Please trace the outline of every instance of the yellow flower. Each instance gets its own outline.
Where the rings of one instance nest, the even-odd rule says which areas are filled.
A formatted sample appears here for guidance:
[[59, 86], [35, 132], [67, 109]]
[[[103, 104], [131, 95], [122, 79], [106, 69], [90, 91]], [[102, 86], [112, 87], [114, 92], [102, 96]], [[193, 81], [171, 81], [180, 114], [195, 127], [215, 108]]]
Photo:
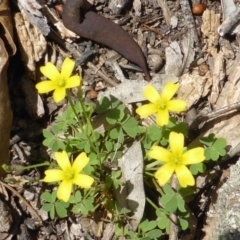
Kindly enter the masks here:
[[58, 70], [55, 65], [54, 65], [50, 62], [49, 62], [44, 66], [40, 68], [40, 70], [44, 76], [45, 76], [50, 80], [39, 82], [41, 83], [36, 84], [36, 87], [39, 93], [46, 93], [54, 90], [53, 97], [55, 102], [57, 103], [64, 99], [66, 95], [66, 89], [76, 87], [80, 85], [81, 80], [79, 76], [75, 75], [76, 76], [71, 76], [72, 72], [74, 68], [75, 62], [69, 58], [66, 58], [63, 63], [61, 70], [61, 74]]
[[155, 159], [163, 163], [163, 166], [160, 167], [155, 174], [155, 177], [158, 181], [161, 186], [167, 183], [173, 174], [175, 172], [179, 182], [182, 187], [186, 187], [188, 185], [192, 186], [196, 183], [190, 171], [185, 165], [200, 163], [205, 160], [204, 154], [204, 150], [201, 146], [184, 152], [184, 138], [183, 134], [179, 133], [171, 132], [169, 136], [169, 143], [171, 151], [169, 151], [161, 147], [157, 146], [152, 147], [148, 154], [151, 158]]
[[71, 166], [67, 153], [64, 151], [62, 152], [56, 152], [55, 154], [56, 160], [58, 164], [61, 169], [54, 169], [46, 170], [45, 173], [45, 178], [41, 181], [48, 182], [53, 182], [62, 181], [59, 186], [57, 192], [57, 197], [65, 202], [69, 200], [72, 190], [72, 185], [75, 184], [83, 188], [90, 188], [93, 183], [94, 179], [93, 178], [89, 176], [84, 174], [80, 174], [80, 171], [88, 164], [89, 160], [89, 159], [84, 152], [78, 155], [78, 156], [75, 160]]
[[168, 82], [163, 89], [161, 96], [158, 92], [153, 86], [149, 85], [148, 85], [143, 93], [144, 97], [151, 102], [151, 103], [141, 106], [136, 109], [137, 114], [139, 114], [141, 118], [145, 118], [151, 115], [152, 114], [157, 113], [156, 120], [157, 125], [162, 126], [167, 125], [169, 121], [169, 111], [176, 112], [180, 112], [185, 110], [186, 108], [186, 102], [182, 100], [171, 100], [172, 98], [175, 94], [179, 87], [179, 84], [175, 84], [171, 82]]

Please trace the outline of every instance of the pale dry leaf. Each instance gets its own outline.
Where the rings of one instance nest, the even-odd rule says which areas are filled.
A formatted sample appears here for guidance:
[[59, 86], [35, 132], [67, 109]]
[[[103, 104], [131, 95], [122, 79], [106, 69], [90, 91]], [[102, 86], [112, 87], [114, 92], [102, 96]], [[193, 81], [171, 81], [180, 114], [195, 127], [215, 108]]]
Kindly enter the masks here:
[[[130, 103], [145, 101], [146, 100], [143, 95], [143, 92], [149, 83], [144, 80], [137, 80], [135, 81], [124, 81], [126, 82], [120, 84], [116, 87], [113, 87], [104, 92], [102, 92], [98, 95], [98, 99], [100, 99], [105, 96], [106, 97], [114, 96], [124, 103], [126, 105]], [[153, 86], [160, 92], [163, 87], [166, 83], [170, 81], [175, 83], [176, 81], [171, 80], [173, 79], [163, 77], [160, 82], [158, 78], [152, 80], [150, 84]]]
[[17, 35], [19, 40], [20, 48], [22, 59], [26, 66], [30, 77], [34, 79], [35, 81], [36, 62], [38, 62], [43, 56], [46, 50], [47, 43], [44, 36], [42, 34], [37, 27], [31, 24], [28, 20], [24, 12], [22, 13], [16, 13], [14, 16], [15, 26], [16, 24]]
[[165, 73], [168, 75], [172, 75], [178, 77], [181, 75], [182, 69], [183, 60], [183, 56], [181, 52], [180, 46], [179, 46], [178, 42], [174, 41], [175, 42], [171, 42], [170, 46], [165, 49], [166, 60], [165, 69]]
[[123, 183], [120, 189], [116, 190], [115, 193], [116, 199], [120, 207], [129, 209], [133, 214], [130, 223], [132, 230], [135, 231], [143, 216], [145, 205], [145, 195], [143, 183], [143, 155], [140, 142], [135, 140], [133, 143], [127, 145], [123, 157], [119, 161], [119, 166], [121, 170], [122, 174], [121, 180]]

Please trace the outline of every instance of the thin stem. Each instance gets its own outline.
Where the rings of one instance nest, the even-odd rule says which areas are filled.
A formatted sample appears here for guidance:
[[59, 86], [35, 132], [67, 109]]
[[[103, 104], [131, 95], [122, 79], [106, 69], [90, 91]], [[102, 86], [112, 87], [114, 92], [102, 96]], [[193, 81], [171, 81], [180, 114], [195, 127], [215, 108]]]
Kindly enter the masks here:
[[154, 204], [147, 196], [146, 199], [150, 204], [151, 206], [152, 204], [152, 207], [156, 209], [156, 210], [160, 208]]
[[79, 118], [75, 108], [73, 102], [69, 93], [69, 91], [67, 91], [67, 97], [69, 102], [76, 117], [78, 121], [78, 124], [82, 132], [83, 133], [84, 133], [83, 124], [80, 120], [80, 118]]
[[81, 107], [83, 111], [83, 114], [87, 122], [87, 127], [89, 127], [90, 128], [90, 134], [86, 134], [88, 135], [86, 136], [90, 136], [91, 133], [92, 136], [94, 136], [94, 140], [92, 143], [92, 141], [89, 137], [89, 141], [91, 145], [94, 149], [97, 154], [98, 158], [99, 156], [99, 149], [98, 145], [96, 148], [93, 144], [94, 141], [98, 140], [97, 139], [95, 135], [95, 132], [92, 126], [92, 124], [90, 120], [90, 118], [87, 113], [85, 107], [85, 105], [83, 101], [82, 94], [81, 94], [79, 98], [79, 100]]
[[15, 168], [11, 168], [11, 171], [15, 171], [18, 172], [31, 169], [34, 168], [36, 168], [46, 166], [50, 166], [50, 163], [49, 162], [45, 162], [43, 163], [31, 165], [25, 167]]
[[156, 181], [157, 180], [153, 179], [153, 183], [155, 186], [157, 190], [161, 195], [161, 196], [165, 194], [164, 193], [162, 189]]
[[[72, 100], [70, 95], [68, 91], [67, 92], [67, 96], [70, 104], [76, 117], [78, 121], [79, 126], [83, 134], [84, 133], [87, 138], [89, 142], [89, 143], [93, 149], [94, 149], [98, 156], [99, 156], [99, 152], [98, 148], [96, 148], [92, 142], [92, 141], [89, 134], [87, 133], [85, 133], [82, 122], [81, 122], [79, 117], [78, 116]], [[81, 98], [81, 96], [79, 100], [81, 105], [81, 106], [83, 110], [83, 113], [85, 110], [85, 114], [84, 117], [86, 118], [87, 122], [87, 127], [89, 124], [89, 122], [92, 129], [92, 126], [90, 122], [88, 117], [85, 116], [87, 116], [86, 113], [85, 108], [82, 106], [85, 104], [82, 104]]]
[[[170, 222], [170, 229], [169, 240], [177, 240], [178, 238], [178, 232], [179, 230], [177, 224], [178, 217], [177, 216], [177, 212], [173, 212], [175, 213], [171, 213], [170, 216], [171, 221]], [[177, 190], [178, 186], [178, 182], [175, 173], [172, 177], [171, 186], [174, 190]]]
[[148, 170], [156, 166], [157, 165], [159, 165], [159, 161], [154, 161], [154, 162], [147, 164], [146, 169], [148, 169]]

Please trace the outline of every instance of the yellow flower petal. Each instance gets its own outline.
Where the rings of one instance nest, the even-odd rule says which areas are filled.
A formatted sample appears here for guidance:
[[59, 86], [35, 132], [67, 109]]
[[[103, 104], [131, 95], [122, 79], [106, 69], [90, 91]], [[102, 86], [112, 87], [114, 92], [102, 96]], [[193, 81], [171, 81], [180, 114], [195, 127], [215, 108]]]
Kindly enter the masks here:
[[168, 102], [167, 107], [169, 111], [177, 112], [181, 112], [186, 110], [186, 102], [182, 100], [172, 100]]
[[60, 87], [56, 88], [53, 94], [54, 101], [57, 103], [61, 101], [65, 98], [66, 94], [66, 90], [65, 87], [59, 88]]
[[40, 67], [40, 70], [44, 76], [45, 76], [49, 79], [53, 81], [57, 81], [61, 76], [58, 70], [55, 65], [50, 62], [49, 62], [44, 66]]
[[169, 142], [170, 148], [173, 154], [173, 155], [181, 157], [180, 156], [182, 155], [184, 146], [184, 135], [180, 133], [172, 132], [171, 132], [169, 136]]
[[46, 170], [45, 173], [46, 176], [45, 177], [43, 180], [45, 182], [55, 182], [60, 181], [64, 179], [64, 175], [62, 170], [54, 169], [48, 169], [50, 170]]
[[196, 148], [189, 150], [182, 155], [182, 159], [181, 163], [185, 165], [192, 164], [194, 164], [202, 162], [205, 160], [204, 151], [204, 149], [200, 147]]
[[142, 106], [141, 106], [136, 109], [136, 113], [141, 117], [139, 118], [145, 118], [151, 115], [152, 114], [157, 112], [158, 110], [157, 106], [153, 104], [146, 104]]
[[61, 75], [62, 79], [67, 80], [69, 78], [70, 78], [71, 75], [75, 65], [75, 62], [69, 58], [66, 58], [63, 63], [62, 66], [61, 71]]
[[169, 120], [169, 113], [167, 109], [159, 109], [157, 114], [156, 121], [157, 125], [159, 126], [163, 126], [168, 124]]
[[71, 164], [69, 160], [69, 158], [66, 152], [64, 151], [62, 152], [56, 152], [55, 155], [56, 160], [60, 168], [64, 171], [71, 169]]
[[175, 170], [179, 183], [181, 186], [182, 187], [193, 186], [195, 183], [195, 181], [191, 173], [188, 168], [184, 165], [178, 165]]
[[165, 148], [157, 146], [152, 146], [152, 147], [148, 153], [148, 156], [154, 159], [158, 160], [162, 162], [167, 162], [171, 161], [172, 157], [172, 153], [165, 149]]
[[168, 101], [174, 96], [177, 91], [179, 87], [179, 84], [175, 84], [171, 82], [168, 82], [163, 89], [162, 92], [161, 96], [164, 101]]
[[57, 193], [57, 197], [65, 202], [68, 202], [69, 199], [72, 191], [72, 181], [68, 181], [64, 180], [65, 181], [62, 181], [58, 188]]
[[78, 155], [74, 162], [72, 166], [72, 168], [75, 174], [79, 173], [88, 163], [89, 162], [89, 158], [87, 156], [85, 152], [82, 152], [82, 153]]
[[159, 168], [155, 174], [155, 177], [158, 181], [160, 185], [163, 185], [167, 183], [171, 177], [174, 172], [174, 167], [171, 163], [167, 163], [165, 164], [161, 167]]
[[73, 183], [83, 188], [90, 188], [94, 181], [95, 180], [91, 177], [87, 175], [83, 174], [79, 174], [74, 178]]
[[46, 93], [51, 91], [55, 89], [56, 87], [55, 83], [52, 81], [44, 81], [42, 82], [38, 82], [40, 83], [36, 84], [36, 87], [38, 91], [38, 93]]
[[156, 89], [152, 86], [151, 85], [147, 85], [146, 88], [143, 93], [144, 97], [152, 103], [154, 103], [154, 104], [160, 101], [160, 95]]
[[79, 86], [81, 82], [81, 80], [79, 76], [76, 75], [71, 77], [67, 79], [66, 78], [65, 88], [71, 88]]

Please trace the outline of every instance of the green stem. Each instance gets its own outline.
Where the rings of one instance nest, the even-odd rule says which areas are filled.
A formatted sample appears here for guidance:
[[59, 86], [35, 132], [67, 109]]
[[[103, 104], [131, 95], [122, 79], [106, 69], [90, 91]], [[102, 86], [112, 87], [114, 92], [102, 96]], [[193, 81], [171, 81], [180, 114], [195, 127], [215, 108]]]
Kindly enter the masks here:
[[83, 133], [84, 133], [83, 124], [80, 120], [80, 118], [78, 116], [75, 108], [73, 102], [69, 93], [69, 91], [67, 91], [67, 97], [70, 104], [74, 113], [76, 118], [77, 118], [78, 122], [78, 124], [82, 132]]
[[18, 171], [16, 172], [27, 170], [34, 168], [36, 168], [46, 166], [50, 166], [50, 163], [48, 162], [43, 162], [45, 163], [36, 164], [24, 167], [16, 168], [12, 168], [11, 167], [12, 171]]
[[[95, 151], [98, 157], [99, 157], [99, 149], [98, 145], [97, 147], [94, 146], [92, 141], [90, 137], [88, 136], [93, 135], [94, 137], [94, 141], [96, 141], [95, 132], [92, 126], [92, 124], [90, 120], [90, 116], [88, 116], [85, 106], [84, 102], [83, 101], [82, 93], [80, 93], [79, 101], [83, 111], [83, 114], [87, 123], [87, 127], [91, 128], [90, 129], [90, 133], [88, 135], [88, 132], [87, 132], [86, 136], [87, 135], [89, 142], [91, 145], [91, 146]], [[88, 128], [87, 130], [88, 131]]]
[[[92, 124], [90, 120], [90, 116], [88, 116], [88, 115], [85, 108], [85, 104], [84, 104], [82, 96], [80, 96], [79, 99], [79, 101], [81, 105], [83, 112], [83, 114], [87, 122], [87, 126], [90, 128], [90, 132], [89, 136], [91, 134], [94, 138], [93, 142], [97, 141], [97, 139], [95, 135], [95, 132], [92, 126]], [[98, 157], [99, 157], [99, 149], [98, 145], [95, 149], [95, 145], [94, 147], [95, 151]], [[89, 139], [91, 145], [93, 145], [91, 139]]]
[[155, 186], [158, 192], [162, 195], [164, 195], [164, 193], [162, 189], [162, 187], [161, 189], [158, 183], [157, 183], [155, 179], [153, 179], [153, 183]]
[[154, 161], [154, 162], [147, 164], [146, 169], [148, 169], [148, 170], [156, 166], [157, 165], [159, 165], [159, 161]]
[[147, 197], [146, 198], [146, 199], [150, 204], [151, 205], [152, 205], [156, 210], [160, 208], [158, 207]]
[[[99, 156], [99, 152], [98, 148], [95, 147], [88, 133], [88, 131], [85, 133], [82, 122], [81, 122], [79, 117], [78, 116], [72, 100], [70, 95], [68, 91], [67, 92], [67, 96], [70, 104], [76, 117], [78, 121], [79, 126], [82, 132], [83, 133], [84, 133], [88, 140], [92, 148], [94, 149], [98, 156]], [[88, 117], [87, 116], [85, 109], [83, 105], [85, 104], [82, 103], [82, 99], [80, 96], [79, 101], [83, 110], [83, 114], [85, 111], [84, 117], [86, 118], [87, 122], [87, 127], [89, 124], [89, 122], [92, 129], [92, 126], [90, 122]]]

